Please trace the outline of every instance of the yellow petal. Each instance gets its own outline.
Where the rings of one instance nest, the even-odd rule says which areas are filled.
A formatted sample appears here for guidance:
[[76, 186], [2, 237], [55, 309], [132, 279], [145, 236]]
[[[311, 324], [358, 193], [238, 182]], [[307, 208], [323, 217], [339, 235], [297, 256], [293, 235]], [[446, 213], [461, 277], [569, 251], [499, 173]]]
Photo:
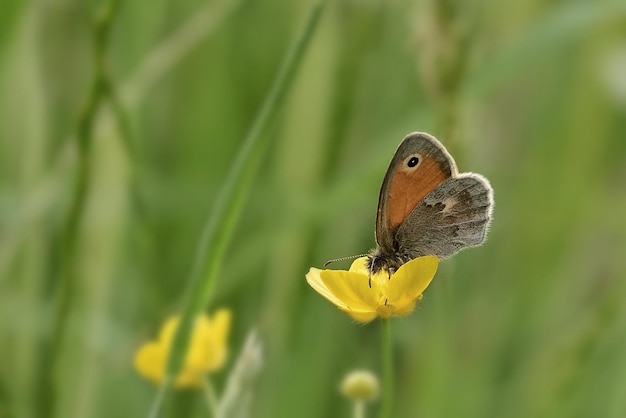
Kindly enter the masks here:
[[354, 261], [351, 265], [349, 271], [367, 275], [369, 275], [369, 269], [367, 265], [367, 261], [368, 257], [366, 256], [364, 257], [360, 257], [354, 260]]
[[387, 293], [388, 303], [395, 306], [395, 309], [403, 314], [407, 314], [411, 312], [417, 300], [430, 283], [435, 275], [438, 265], [438, 258], [435, 256], [425, 256], [410, 261], [399, 268], [389, 281], [387, 288]]
[[163, 377], [164, 371], [165, 354], [160, 344], [156, 343], [145, 343], [136, 353], [134, 360], [135, 369], [143, 376], [157, 383], [161, 381]]
[[222, 367], [226, 360], [228, 351], [227, 348], [227, 343], [230, 330], [231, 318], [232, 316], [230, 311], [226, 309], [220, 309], [215, 313], [211, 322], [211, 331], [210, 338], [213, 343], [211, 346], [212, 350], [209, 354], [210, 358], [206, 365], [206, 370], [207, 372], [216, 370]]
[[350, 311], [365, 312], [375, 311], [380, 299], [380, 292], [378, 288], [374, 286], [370, 289], [368, 275], [342, 270], [324, 270], [320, 272], [320, 276], [330, 293], [343, 302], [343, 303]]
[[369, 322], [377, 316], [375, 311], [379, 298], [379, 291], [368, 287], [368, 275], [342, 270], [320, 270], [315, 268], [311, 268], [306, 276], [307, 281], [317, 292], [350, 316], [357, 321], [362, 322]]
[[212, 333], [216, 341], [225, 346], [228, 339], [229, 334], [232, 315], [231, 311], [227, 309], [220, 309], [213, 315], [212, 326]]
[[[382, 270], [377, 273], [371, 275], [372, 287], [377, 286], [380, 290], [381, 296], [385, 296], [385, 300], [386, 299], [388, 283], [390, 282], [391, 276], [387, 270]], [[384, 299], [382, 301], [384, 304]]]
[[230, 328], [231, 312], [225, 309], [221, 309], [211, 317], [204, 315], [198, 318], [195, 323], [185, 365], [184, 371], [200, 374], [211, 372], [221, 368], [225, 362], [227, 351], [227, 339]]
[[310, 268], [309, 272], [305, 276], [308, 284], [316, 291], [322, 296], [332, 303], [338, 307], [342, 309], [347, 309], [347, 305], [343, 301], [338, 298], [327, 288], [325, 283], [322, 280], [320, 274], [322, 270], [315, 268]]
[[165, 344], [168, 348], [173, 338], [175, 332], [178, 326], [180, 320], [179, 316], [170, 316], [162, 326], [159, 333], [158, 341]]
[[344, 312], [348, 314], [351, 318], [358, 322], [365, 323], [369, 322], [373, 320], [377, 317], [377, 312], [375, 311], [356, 311], [344, 310]]

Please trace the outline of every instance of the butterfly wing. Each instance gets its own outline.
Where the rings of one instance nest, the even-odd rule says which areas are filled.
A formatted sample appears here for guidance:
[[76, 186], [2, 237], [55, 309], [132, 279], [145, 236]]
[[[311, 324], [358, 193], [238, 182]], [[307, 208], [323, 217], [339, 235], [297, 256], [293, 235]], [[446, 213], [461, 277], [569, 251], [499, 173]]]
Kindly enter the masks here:
[[446, 181], [457, 175], [457, 170], [455, 162], [445, 148], [430, 134], [415, 132], [406, 136], [399, 146], [391, 162], [383, 181], [379, 197], [376, 225], [376, 240], [379, 251], [383, 254], [390, 254], [394, 252], [396, 247], [394, 243], [397, 233], [403, 224], [422, 200]]
[[397, 230], [395, 238], [398, 246], [397, 253], [402, 259], [411, 259], [426, 255], [435, 255], [439, 257], [448, 257], [464, 248], [479, 245], [484, 241], [486, 233], [491, 217], [493, 202], [493, 191], [487, 179], [477, 174], [465, 173], [457, 177], [448, 179], [422, 199], [409, 215], [407, 219]]

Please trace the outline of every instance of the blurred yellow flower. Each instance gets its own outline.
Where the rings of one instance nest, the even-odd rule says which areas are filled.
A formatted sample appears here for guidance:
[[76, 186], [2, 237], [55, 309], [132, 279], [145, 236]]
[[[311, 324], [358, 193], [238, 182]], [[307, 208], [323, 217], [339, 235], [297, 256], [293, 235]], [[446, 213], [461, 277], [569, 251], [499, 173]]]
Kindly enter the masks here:
[[393, 316], [404, 316], [412, 312], [417, 301], [422, 298], [422, 293], [430, 283], [436, 272], [438, 265], [438, 258], [434, 256], [425, 256], [410, 261], [403, 265], [389, 278], [388, 274], [385, 270], [371, 276], [371, 288], [369, 284], [369, 271], [366, 264], [367, 257], [358, 258], [352, 264], [349, 271], [341, 270], [322, 270], [312, 267], [306, 275], [307, 283], [321, 295], [359, 322], [369, 322], [377, 317], [386, 318]]
[[[227, 341], [230, 328], [231, 312], [226, 309], [220, 309], [211, 317], [204, 315], [198, 317], [195, 322], [184, 364], [174, 383], [176, 387], [198, 387], [202, 385], [203, 375], [220, 369], [226, 361], [227, 353]], [[157, 341], [149, 342], [140, 347], [135, 356], [134, 363], [136, 370], [145, 377], [157, 383], [161, 382], [164, 378], [165, 366], [174, 335], [180, 321], [180, 317], [171, 317], [165, 322], [160, 331]]]

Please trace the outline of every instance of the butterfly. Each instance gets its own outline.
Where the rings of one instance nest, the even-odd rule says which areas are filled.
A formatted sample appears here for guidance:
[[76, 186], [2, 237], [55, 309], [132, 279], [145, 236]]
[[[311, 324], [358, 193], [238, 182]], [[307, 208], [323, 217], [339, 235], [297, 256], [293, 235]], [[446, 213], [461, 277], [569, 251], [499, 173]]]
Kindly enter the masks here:
[[448, 257], [465, 248], [480, 245], [485, 239], [491, 219], [494, 204], [492, 187], [487, 179], [481, 175], [473, 173], [459, 173], [453, 157], [437, 139], [427, 133], [415, 132], [407, 135], [400, 144], [390, 164], [382, 183], [379, 198], [375, 232], [376, 248], [367, 254], [367, 265], [372, 275], [385, 269], [390, 275], [406, 262], [421, 256], [434, 255], [440, 258]]

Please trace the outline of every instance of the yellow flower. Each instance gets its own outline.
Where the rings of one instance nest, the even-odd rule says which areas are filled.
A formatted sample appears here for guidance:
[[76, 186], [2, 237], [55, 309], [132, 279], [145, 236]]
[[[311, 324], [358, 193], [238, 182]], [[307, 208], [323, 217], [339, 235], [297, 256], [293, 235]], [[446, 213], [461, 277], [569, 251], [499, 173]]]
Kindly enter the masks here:
[[439, 259], [435, 256], [425, 256], [410, 261], [403, 265], [389, 278], [387, 271], [382, 271], [371, 276], [371, 288], [369, 284], [369, 271], [366, 264], [367, 257], [357, 258], [352, 264], [349, 271], [341, 270], [322, 270], [312, 267], [306, 275], [307, 283], [321, 295], [359, 322], [369, 322], [377, 317], [386, 318], [393, 316], [404, 316], [412, 312], [417, 301], [422, 298], [422, 293], [430, 283], [436, 272]]
[[[230, 328], [231, 312], [226, 309], [220, 309], [211, 317], [204, 315], [198, 317], [195, 322], [184, 364], [175, 381], [175, 386], [180, 388], [185, 387], [201, 387], [204, 374], [219, 370], [226, 361], [227, 351], [227, 341]], [[174, 335], [180, 321], [180, 317], [170, 317], [162, 327], [157, 341], [149, 342], [140, 347], [135, 356], [134, 363], [136, 370], [145, 377], [159, 384], [164, 379], [165, 366]]]

